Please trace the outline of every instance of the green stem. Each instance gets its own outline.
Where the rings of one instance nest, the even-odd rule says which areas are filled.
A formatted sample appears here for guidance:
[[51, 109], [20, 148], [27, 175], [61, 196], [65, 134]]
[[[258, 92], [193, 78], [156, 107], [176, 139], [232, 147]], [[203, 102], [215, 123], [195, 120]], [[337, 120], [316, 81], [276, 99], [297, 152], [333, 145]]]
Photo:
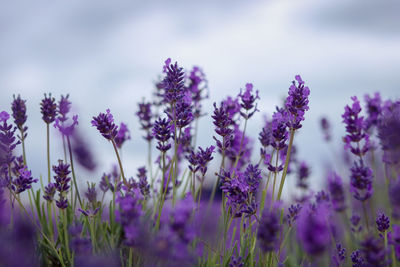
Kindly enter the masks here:
[[365, 201], [362, 202], [363, 207], [363, 211], [366, 224], [367, 230], [369, 233], [370, 231], [369, 227], [368, 216], [366, 206]]
[[[78, 199], [79, 202], [81, 207], [83, 207], [81, 199], [77, 185], [76, 177], [75, 173], [74, 168], [73, 158], [71, 145], [69, 136], [67, 136], [67, 140], [68, 148], [70, 159], [71, 169], [73, 180], [74, 185], [75, 189]], [[74, 205], [73, 210], [75, 210], [75, 206]], [[72, 197], [71, 200], [72, 202]]]
[[111, 139], [111, 141], [113, 145], [117, 158], [119, 165], [123, 182], [128, 188], [129, 186], [125, 178], [125, 177], [122, 164], [118, 151], [116, 144], [114, 139]]
[[25, 147], [25, 141], [24, 132], [23, 128], [19, 128], [21, 136], [22, 149], [23, 155], [23, 161], [25, 166], [27, 166], [26, 156]]
[[67, 255], [67, 256], [70, 262], [71, 256], [69, 246], [68, 236], [67, 221], [67, 211], [65, 208], [64, 211], [62, 213], [63, 218], [64, 238], [65, 244]]
[[277, 152], [276, 154], [276, 158], [274, 174], [273, 184], [272, 191], [272, 202], [274, 201], [275, 193], [275, 189], [277, 173], [279, 158], [279, 149], [277, 149], [276, 152]]
[[245, 136], [246, 129], [247, 127], [247, 123], [248, 119], [245, 119], [244, 129], [243, 132], [240, 145], [239, 152], [237, 156], [236, 157], [236, 158], [233, 169], [235, 169], [241, 156], [242, 148], [243, 148], [243, 144]]
[[290, 160], [290, 155], [293, 143], [294, 136], [295, 130], [291, 128], [290, 137], [287, 153], [286, 156], [285, 163], [282, 175], [278, 193], [277, 200], [278, 201], [280, 200], [284, 185], [285, 180], [287, 173], [288, 167]]
[[48, 173], [48, 183], [52, 182], [51, 181], [50, 163], [50, 138], [49, 127], [49, 123], [46, 124], [47, 136], [47, 157]]

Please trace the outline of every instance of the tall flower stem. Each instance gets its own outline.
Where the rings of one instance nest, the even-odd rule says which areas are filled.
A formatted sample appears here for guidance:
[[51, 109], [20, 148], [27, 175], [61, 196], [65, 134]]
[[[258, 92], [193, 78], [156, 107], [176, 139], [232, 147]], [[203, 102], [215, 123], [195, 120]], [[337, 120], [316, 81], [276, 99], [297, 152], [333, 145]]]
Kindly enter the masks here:
[[285, 163], [282, 175], [278, 193], [277, 197], [277, 201], [279, 201], [280, 200], [283, 189], [284, 184], [287, 173], [288, 167], [290, 161], [290, 157], [291, 151], [293, 144], [293, 142], [295, 131], [294, 129], [291, 129], [290, 134], [290, 138], [287, 152], [286, 156]]
[[22, 149], [23, 155], [23, 161], [25, 166], [27, 165], [26, 156], [25, 145], [25, 141], [24, 130], [23, 129], [19, 127], [21, 138]]
[[114, 139], [111, 139], [111, 141], [113, 145], [117, 158], [119, 165], [123, 182], [127, 187], [128, 185], [128, 184], [125, 177], [123, 169], [122, 162], [120, 158], [116, 144]]
[[240, 145], [238, 155], [236, 157], [233, 169], [235, 169], [241, 156], [242, 151], [243, 147], [243, 144], [245, 136], [247, 126], [247, 122], [248, 120], [246, 117], [245, 121], [244, 128], [242, 136]]
[[[160, 192], [161, 194], [159, 197], [159, 207], [158, 211], [156, 224], [155, 229], [158, 230], [160, 222], [161, 214], [162, 207], [164, 199], [164, 188], [165, 170], [165, 152], [162, 152], [162, 175], [161, 188]], [[168, 187], [168, 183], [167, 182], [166, 187]]]
[[366, 204], [364, 200], [362, 203], [364, 216], [366, 224], [367, 230], [369, 233], [370, 231], [368, 219], [368, 215], [366, 207]]
[[[76, 177], [74, 169], [74, 165], [73, 161], [72, 150], [69, 136], [67, 136], [67, 140], [69, 155], [70, 159], [71, 169], [74, 185], [77, 197], [78, 197], [79, 203], [81, 207], [83, 207], [83, 203], [82, 203], [81, 199], [77, 185]], [[74, 205], [73, 210], [75, 210], [75, 206]], [[72, 198], [71, 201], [72, 203]]]
[[[225, 136], [223, 136], [222, 144], [223, 144], [222, 154], [222, 158], [219, 170], [220, 175], [221, 174], [223, 167], [224, 169], [225, 163]], [[210, 206], [212, 204], [216, 193], [217, 187], [219, 183], [220, 179], [220, 177], [218, 176], [214, 185], [212, 191], [209, 203]]]
[[278, 170], [279, 154], [279, 149], [277, 149], [276, 152], [276, 158], [274, 174], [273, 184], [272, 191], [272, 201], [274, 201], [275, 193], [275, 189], [277, 173], [278, 173], [277, 168]]
[[63, 222], [64, 238], [66, 250], [68, 259], [70, 260], [71, 259], [71, 255], [69, 247], [68, 233], [67, 226], [67, 211], [66, 209], [62, 212]]
[[50, 162], [50, 138], [49, 127], [49, 123], [46, 124], [47, 136], [47, 157], [48, 173], [48, 183], [50, 183], [51, 179]]
[[[271, 175], [271, 172], [269, 172], [265, 187], [264, 188], [262, 192], [262, 196], [260, 206], [260, 215], [261, 217], [264, 209], [265, 201], [265, 200], [268, 188]], [[271, 154], [270, 164], [272, 161], [273, 157], [275, 153], [275, 150], [273, 150]]]

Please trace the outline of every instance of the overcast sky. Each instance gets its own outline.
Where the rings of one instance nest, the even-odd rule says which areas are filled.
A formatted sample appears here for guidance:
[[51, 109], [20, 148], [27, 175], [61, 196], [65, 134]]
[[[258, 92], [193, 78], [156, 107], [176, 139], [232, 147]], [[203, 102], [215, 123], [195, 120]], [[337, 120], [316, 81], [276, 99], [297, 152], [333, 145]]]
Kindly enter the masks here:
[[[45, 124], [41, 120], [39, 104], [44, 92], [52, 92], [58, 99], [61, 94], [70, 93], [74, 111], [79, 114], [81, 131], [85, 133], [94, 149], [101, 167], [95, 174], [81, 173], [82, 180], [97, 181], [101, 172], [110, 170], [110, 165], [115, 159], [112, 148], [90, 125], [91, 117], [110, 108], [117, 122], [126, 122], [131, 130], [132, 140], [124, 146], [123, 157], [128, 176], [135, 175], [137, 167], [146, 163], [142, 156], [145, 144], [138, 129], [138, 122], [134, 114], [142, 97], [148, 98], [165, 59], [170, 57], [189, 70], [194, 64], [202, 67], [208, 77], [211, 99], [204, 104], [211, 113], [212, 102], [220, 100], [228, 95], [237, 95], [247, 82], [252, 82], [260, 92], [259, 114], [249, 123], [249, 131], [255, 139], [263, 124], [262, 113], [271, 113], [287, 94], [287, 90], [296, 73], [301, 75], [311, 89], [310, 110], [306, 115], [306, 120], [295, 141], [299, 148], [299, 157], [313, 164], [314, 181], [319, 185], [323, 180], [323, 165], [332, 158], [319, 130], [319, 120], [324, 114], [333, 122], [335, 143], [339, 144], [345, 128], [340, 123], [344, 105], [350, 102], [350, 96], [357, 95], [362, 98], [364, 94], [379, 91], [385, 97], [399, 97], [398, 77], [400, 68], [400, 21], [398, 17], [399, 3], [394, 1], [278, 1], [85, 1], [9, 1], [0, 8], [0, 66], [1, 110], [9, 110], [13, 94], [19, 94], [27, 100], [29, 135], [27, 141], [28, 161], [35, 176], [46, 172]], [[201, 120], [200, 146], [213, 143], [209, 117]], [[52, 163], [61, 155], [59, 141], [53, 130]], [[258, 153], [258, 142], [255, 147]]]

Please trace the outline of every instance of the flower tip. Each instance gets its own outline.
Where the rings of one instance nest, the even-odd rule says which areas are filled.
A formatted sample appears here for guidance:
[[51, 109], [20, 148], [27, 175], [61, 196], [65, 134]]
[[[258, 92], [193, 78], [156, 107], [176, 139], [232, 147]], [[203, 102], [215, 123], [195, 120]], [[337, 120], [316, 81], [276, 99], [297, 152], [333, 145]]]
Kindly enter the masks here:
[[304, 83], [304, 82], [301, 77], [300, 75], [296, 75], [295, 78], [299, 83]]
[[253, 84], [251, 83], [246, 83], [246, 90], [252, 90], [253, 88]]
[[0, 121], [3, 122], [3, 121], [5, 122], [9, 119], [10, 115], [5, 111], [2, 111], [0, 114]]

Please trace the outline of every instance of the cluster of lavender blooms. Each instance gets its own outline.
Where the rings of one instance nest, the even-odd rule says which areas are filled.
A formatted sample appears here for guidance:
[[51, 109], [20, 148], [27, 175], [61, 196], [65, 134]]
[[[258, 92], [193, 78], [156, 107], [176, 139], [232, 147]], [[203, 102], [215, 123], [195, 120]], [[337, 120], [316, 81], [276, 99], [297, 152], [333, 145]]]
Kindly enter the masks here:
[[[115, 164], [105, 170], [97, 182], [87, 182], [79, 170], [93, 171], [97, 166], [93, 151], [81, 133], [77, 115], [73, 113], [69, 95], [61, 96], [59, 102], [50, 94], [45, 94], [40, 106], [47, 142], [47, 176], [33, 177], [25, 149], [28, 136], [26, 100], [14, 96], [10, 112], [0, 111], [0, 251], [0, 266], [295, 266], [400, 266], [400, 101], [382, 100], [379, 93], [364, 96], [364, 107], [356, 96], [343, 112], [343, 151], [334, 151], [347, 153], [346, 160], [337, 162], [342, 168], [327, 167], [321, 190], [313, 193], [309, 180], [314, 170], [306, 158], [298, 158], [295, 138], [301, 131], [309, 105], [310, 90], [299, 74], [289, 86], [287, 98], [270, 116], [266, 115], [256, 143], [247, 129], [258, 111], [261, 92], [248, 82], [237, 94], [213, 103], [213, 112], [209, 115], [203, 111], [204, 100], [209, 96], [208, 83], [204, 73], [198, 66], [187, 72], [177, 62], [167, 59], [162, 69], [162, 77], [155, 85], [154, 99], [140, 101], [135, 113], [140, 124], [140, 134], [149, 147], [147, 158], [134, 176], [124, 172], [124, 166], [131, 164], [120, 156], [124, 146], [132, 138], [127, 122], [117, 123], [110, 109], [93, 117], [91, 123], [101, 138], [111, 144], [110, 149], [115, 155]], [[210, 117], [216, 134], [210, 134], [211, 143], [207, 146], [197, 146], [198, 124], [203, 117]], [[331, 123], [325, 116], [321, 120], [322, 143], [334, 142]], [[56, 142], [62, 144], [64, 158], [53, 159], [49, 147]], [[59, 135], [50, 139], [50, 125], [57, 129]], [[294, 180], [292, 188], [284, 188], [286, 179]], [[88, 188], [82, 192], [81, 186], [86, 183]]]

